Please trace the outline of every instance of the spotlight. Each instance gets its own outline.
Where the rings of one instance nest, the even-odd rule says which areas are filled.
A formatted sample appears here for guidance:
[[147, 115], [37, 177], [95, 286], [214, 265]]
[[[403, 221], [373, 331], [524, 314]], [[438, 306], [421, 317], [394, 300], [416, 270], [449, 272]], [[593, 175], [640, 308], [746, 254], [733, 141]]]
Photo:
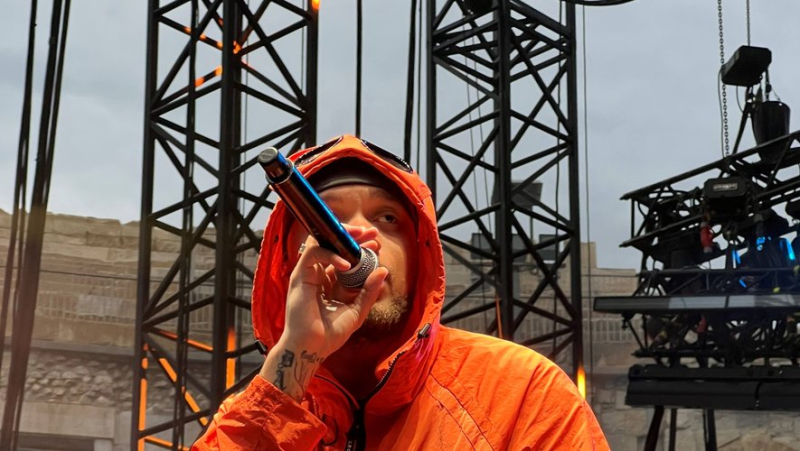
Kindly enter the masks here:
[[752, 195], [752, 185], [742, 177], [732, 176], [730, 177], [709, 179], [705, 183], [703, 189], [704, 201], [708, 211], [715, 221], [741, 218], [747, 215], [747, 211]]
[[772, 57], [770, 49], [748, 46], [740, 46], [730, 59], [721, 67], [721, 77], [723, 84], [748, 87], [758, 84], [762, 75], [770, 65]]
[[[752, 118], [752, 128], [756, 143], [760, 145], [772, 140], [788, 134], [790, 125], [790, 110], [789, 106], [779, 101], [767, 101], [757, 102], [753, 105]], [[769, 145], [758, 151], [762, 161], [768, 162], [773, 162], [779, 158], [785, 145], [790, 145], [786, 142], [777, 142]]]

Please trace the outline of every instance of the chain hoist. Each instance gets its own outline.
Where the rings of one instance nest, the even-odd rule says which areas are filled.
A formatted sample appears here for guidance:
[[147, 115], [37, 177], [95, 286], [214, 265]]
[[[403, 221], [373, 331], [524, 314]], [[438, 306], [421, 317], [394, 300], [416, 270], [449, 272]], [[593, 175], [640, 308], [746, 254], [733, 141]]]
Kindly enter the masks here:
[[[723, 145], [724, 157], [729, 156], [729, 130], [728, 123], [727, 100], [726, 86], [720, 79], [722, 98]], [[724, 43], [723, 22], [723, 15], [722, 0], [718, 0], [718, 15], [719, 37], [720, 61], [722, 67], [725, 63]]]
[[746, 27], [747, 41], [747, 45], [750, 46], [751, 44], [751, 19], [750, 4], [750, 0], [746, 0]]

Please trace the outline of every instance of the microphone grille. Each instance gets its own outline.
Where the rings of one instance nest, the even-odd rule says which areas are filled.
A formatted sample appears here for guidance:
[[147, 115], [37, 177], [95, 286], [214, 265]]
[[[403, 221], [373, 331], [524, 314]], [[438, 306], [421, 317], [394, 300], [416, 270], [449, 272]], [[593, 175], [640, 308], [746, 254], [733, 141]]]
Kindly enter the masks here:
[[368, 277], [378, 266], [378, 257], [371, 249], [361, 248], [361, 259], [356, 266], [344, 272], [337, 273], [338, 282], [343, 286], [349, 288], [357, 288], [362, 286]]

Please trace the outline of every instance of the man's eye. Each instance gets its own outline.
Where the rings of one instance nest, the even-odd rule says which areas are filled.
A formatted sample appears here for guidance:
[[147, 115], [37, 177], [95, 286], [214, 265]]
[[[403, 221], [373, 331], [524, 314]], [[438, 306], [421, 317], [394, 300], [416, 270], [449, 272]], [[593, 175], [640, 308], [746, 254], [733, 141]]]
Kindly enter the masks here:
[[387, 223], [392, 224], [397, 223], [398, 219], [395, 215], [386, 213], [388, 214], [382, 214], [377, 217], [377, 222], [383, 223]]

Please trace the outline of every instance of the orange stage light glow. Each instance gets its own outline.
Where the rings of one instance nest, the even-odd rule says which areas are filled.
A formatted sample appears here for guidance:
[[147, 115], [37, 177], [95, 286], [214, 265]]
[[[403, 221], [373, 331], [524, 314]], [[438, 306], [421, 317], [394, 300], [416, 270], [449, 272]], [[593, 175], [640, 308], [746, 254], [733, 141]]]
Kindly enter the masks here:
[[[236, 368], [236, 358], [228, 358], [226, 364], [226, 389], [231, 387], [235, 384]], [[227, 332], [227, 352], [233, 352], [236, 348], [237, 337], [236, 336], [236, 332], [234, 328], [230, 327]]]
[[[162, 439], [155, 437], [149, 436], [144, 438], [145, 442], [151, 443], [160, 447], [170, 449], [174, 449], [172, 442]], [[182, 451], [189, 451], [189, 448], [185, 446], [178, 447]]]
[[197, 78], [194, 83], [195, 87], [199, 87], [203, 85], [204, 83], [212, 78], [219, 76], [222, 74], [222, 66], [217, 66], [213, 72], [201, 77]]
[[585, 400], [586, 396], [586, 377], [585, 372], [583, 367], [579, 367], [577, 374], [577, 386], [580, 394]]
[[[140, 405], [138, 423], [138, 431], [144, 431], [146, 424], [147, 394], [147, 380], [144, 376], [140, 381]], [[141, 359], [141, 366], [144, 374], [146, 374], [148, 367], [148, 360], [146, 356]], [[145, 447], [144, 441], [140, 439], [137, 443], [137, 447], [138, 451], [144, 451]], [[147, 353], [147, 345], [144, 348], [144, 353]]]
[[170, 364], [169, 363], [166, 358], [159, 358], [159, 362], [163, 369], [166, 373], [172, 382], [176, 382], [177, 380], [177, 374]]
[[319, 10], [320, 4], [320, 0], [311, 0], [311, 5], [313, 9], [318, 10]]

